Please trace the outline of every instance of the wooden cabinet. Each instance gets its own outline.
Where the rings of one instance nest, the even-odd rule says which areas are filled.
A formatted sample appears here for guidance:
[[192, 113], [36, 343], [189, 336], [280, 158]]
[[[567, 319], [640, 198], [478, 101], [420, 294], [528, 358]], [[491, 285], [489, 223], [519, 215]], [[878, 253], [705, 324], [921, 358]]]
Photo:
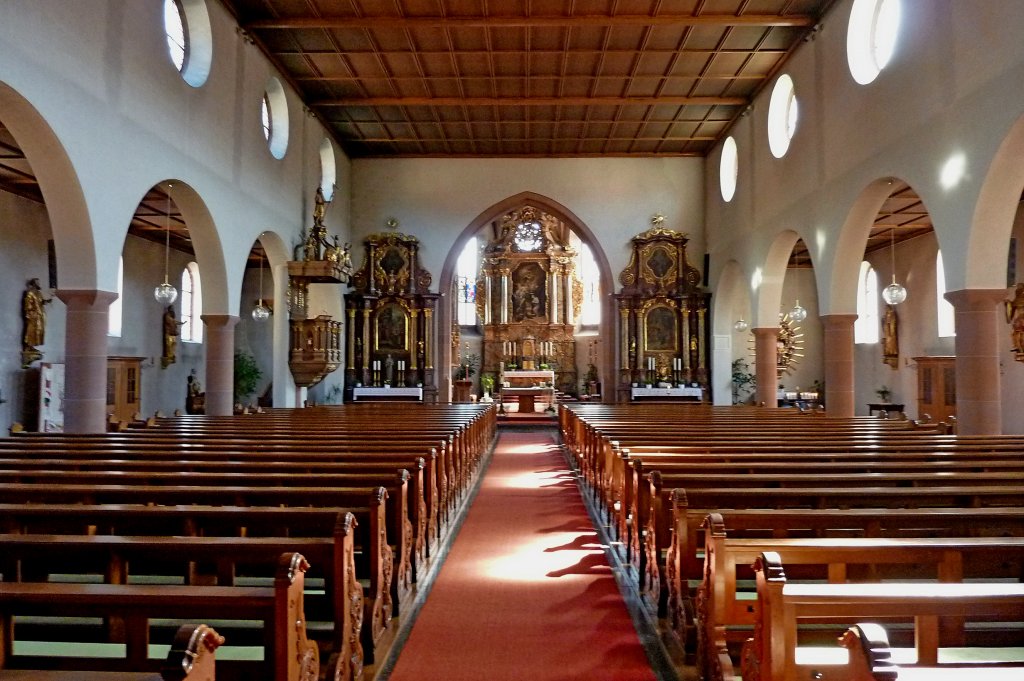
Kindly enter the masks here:
[[941, 422], [956, 414], [955, 357], [943, 356], [913, 357], [917, 363], [918, 373], [918, 418], [923, 419], [927, 414], [932, 422]]
[[123, 357], [114, 356], [108, 357], [106, 402], [106, 411], [115, 421], [130, 421], [141, 409], [141, 357]]

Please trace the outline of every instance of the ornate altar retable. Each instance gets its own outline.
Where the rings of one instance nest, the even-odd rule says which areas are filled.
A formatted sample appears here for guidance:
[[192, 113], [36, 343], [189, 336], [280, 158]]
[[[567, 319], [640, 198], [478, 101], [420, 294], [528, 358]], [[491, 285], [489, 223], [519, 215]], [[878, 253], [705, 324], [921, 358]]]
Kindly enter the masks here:
[[345, 390], [349, 399], [355, 399], [354, 389], [358, 387], [420, 389], [422, 401], [437, 402], [435, 330], [434, 317], [438, 294], [429, 292], [432, 276], [419, 265], [417, 237], [396, 233], [371, 234], [364, 241], [364, 262], [351, 279], [352, 291], [344, 296], [348, 322]]
[[[710, 294], [700, 288], [701, 273], [687, 262], [686, 245], [689, 239], [683, 234], [657, 225], [633, 238], [630, 262], [618, 277], [623, 289], [615, 295], [619, 314], [619, 366], [617, 388], [619, 403], [636, 397], [635, 388], [663, 382], [673, 385], [684, 384], [692, 389], [694, 382], [703, 396], [709, 395], [710, 374], [709, 365], [710, 331], [708, 321]], [[689, 391], [678, 396], [691, 398]]]

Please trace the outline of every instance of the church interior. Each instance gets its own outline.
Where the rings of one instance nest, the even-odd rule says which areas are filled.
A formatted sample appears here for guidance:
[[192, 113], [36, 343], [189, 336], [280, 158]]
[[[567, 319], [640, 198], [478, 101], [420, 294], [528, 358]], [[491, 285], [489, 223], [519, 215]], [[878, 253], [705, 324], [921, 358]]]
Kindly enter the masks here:
[[[43, 503], [15, 489], [45, 480], [15, 475], [15, 454], [68, 462], [78, 456], [72, 436], [144, 458], [146, 429], [171, 428], [176, 447], [215, 448], [220, 428], [281, 458], [257, 474], [284, 474], [288, 437], [368, 451], [391, 443], [403, 454], [417, 438], [442, 438], [410, 480], [409, 556], [399, 560], [394, 528], [380, 529], [388, 583], [345, 642], [304, 652], [349, 681], [418, 678], [545, 678], [560, 663], [538, 651], [532, 665], [479, 655], [461, 672], [410, 666], [399, 652], [440, 646], [411, 621], [445, 623], [425, 597], [433, 581], [448, 612], [491, 598], [445, 591], [447, 562], [483, 515], [521, 475], [499, 458], [521, 454], [553, 478], [521, 487], [523, 495], [575, 479], [587, 508], [558, 510], [595, 528], [593, 538], [564, 546], [608, 555], [599, 588], [627, 597], [619, 622], [638, 648], [571, 671], [588, 678], [726, 679], [742, 665], [735, 639], [718, 640], [697, 596], [686, 593], [683, 498], [683, 462], [662, 460], [674, 446], [713, 450], [740, 432], [765, 446], [863, 447], [862, 437], [925, 438], [951, 457], [934, 472], [990, 491], [909, 505], [972, 508], [997, 537], [1000, 564], [1021, 566], [1020, 470], [1024, 431], [1024, 16], [1011, 0], [509, 0], [84, 0], [0, 4], [0, 322], [0, 518], [16, 503]], [[699, 472], [721, 486], [778, 473], [730, 463]], [[356, 572], [362, 564], [380, 516], [352, 515]], [[903, 460], [857, 473], [891, 476], [907, 489], [930, 486]], [[324, 474], [386, 487], [381, 471], [362, 460]], [[0, 589], [0, 680], [12, 659], [10, 615]], [[744, 560], [740, 580], [767, 581], [774, 554]], [[819, 505], [866, 510], [889, 502], [866, 495]], [[985, 450], [986, 465], [955, 464], [964, 442]], [[188, 633], [213, 656], [219, 634], [193, 628]], [[825, 481], [848, 469], [808, 463], [804, 472]], [[495, 638], [486, 615], [464, 650]], [[703, 514], [690, 530], [711, 542], [714, 515]], [[0, 558], [0, 587], [9, 582], [14, 563]], [[768, 672], [762, 678], [790, 679], [795, 665]], [[30, 522], [11, 521], [4, 532], [28, 534]], [[931, 526], [904, 507], [906, 527]], [[943, 641], [956, 626], [940, 615]], [[871, 639], [870, 627], [843, 637]]]

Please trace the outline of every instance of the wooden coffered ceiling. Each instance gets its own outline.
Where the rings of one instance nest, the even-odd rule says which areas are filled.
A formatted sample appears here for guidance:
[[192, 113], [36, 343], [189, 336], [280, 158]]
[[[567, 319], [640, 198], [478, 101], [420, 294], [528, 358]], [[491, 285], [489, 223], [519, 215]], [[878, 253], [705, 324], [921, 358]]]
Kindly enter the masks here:
[[[266, 54], [351, 157], [476, 156], [705, 156], [779, 70], [796, 46], [810, 37], [835, 0], [222, 0], [245, 34]], [[867, 252], [888, 247], [891, 232], [897, 242], [932, 231], [929, 216], [913, 189], [898, 181], [879, 213], [867, 244]], [[192, 252], [188, 231], [172, 200], [169, 207], [163, 189], [153, 188], [140, 203], [128, 232], [163, 244], [169, 224], [172, 248]], [[0, 189], [43, 204], [34, 174], [19, 145], [0, 120]], [[811, 266], [802, 240], [794, 250], [791, 266]]]
[[223, 0], [245, 33], [291, 82], [310, 111], [321, 120], [350, 157], [513, 156], [539, 157], [590, 156], [705, 156], [781, 67], [798, 44], [811, 35], [834, 0]]

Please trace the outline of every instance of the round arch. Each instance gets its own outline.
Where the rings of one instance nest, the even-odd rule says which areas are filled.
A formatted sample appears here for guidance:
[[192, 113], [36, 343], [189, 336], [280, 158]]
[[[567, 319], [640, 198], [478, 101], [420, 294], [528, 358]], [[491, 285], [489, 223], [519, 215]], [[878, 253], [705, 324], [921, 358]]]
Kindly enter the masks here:
[[993, 157], [980, 189], [971, 222], [966, 256], [966, 273], [965, 288], [978, 289], [1005, 289], [1005, 275], [1003, 269], [992, 264], [1005, 261], [1009, 242], [1024, 187], [1024, 165], [1020, 162], [1024, 154], [1024, 114], [1011, 127]]
[[40, 188], [49, 218], [55, 246], [61, 289], [93, 290], [98, 288], [98, 271], [96, 247], [89, 209], [80, 180], [60, 139], [38, 110], [19, 93], [5, 83], [0, 81], [0, 118], [17, 141], [32, 169]]
[[[603, 296], [599, 334], [602, 338], [615, 339], [614, 319], [615, 311], [614, 299], [611, 295], [614, 291], [614, 280], [607, 256], [596, 237], [586, 224], [568, 208], [554, 200], [540, 194], [527, 191], [509, 197], [489, 207], [479, 214], [462, 230], [449, 250], [443, 265], [437, 288], [444, 301], [451, 288], [458, 258], [468, 239], [492, 222], [512, 210], [526, 206], [534, 207], [556, 217], [571, 228], [573, 232], [589, 245], [600, 272], [600, 285]], [[451, 306], [449, 301], [438, 306], [438, 345], [440, 352], [440, 369], [451, 365], [451, 345], [449, 336], [451, 325]], [[614, 379], [615, 342], [602, 343], [599, 371], [606, 386]], [[447, 401], [451, 399], [446, 374], [441, 374], [439, 384], [441, 401]], [[605, 401], [614, 400], [613, 391], [605, 389], [603, 397]]]
[[[166, 192], [169, 184], [174, 186], [169, 189], [172, 200], [179, 210], [183, 220], [188, 229], [203, 282], [203, 315], [224, 315], [237, 314], [241, 290], [241, 277], [235, 286], [231, 286], [228, 279], [226, 259], [219, 232], [206, 202], [192, 186], [180, 180], [170, 179], [158, 183]], [[249, 255], [247, 251], [239, 256], [243, 260]], [[239, 272], [244, 271], [244, 267], [239, 267]]]
[[761, 267], [753, 274], [751, 284], [756, 293], [756, 308], [755, 319], [750, 325], [755, 328], [773, 328], [778, 326], [778, 315], [781, 308], [782, 291], [788, 263], [794, 247], [801, 236], [793, 230], [783, 230], [776, 235], [769, 247]]
[[[732, 362], [736, 356], [735, 345], [746, 337], [746, 332], [737, 332], [734, 328], [735, 321], [741, 318], [749, 321], [751, 306], [750, 288], [747, 284], [748, 280], [740, 264], [735, 260], [729, 260], [722, 269], [714, 290], [712, 322], [714, 341], [712, 349], [713, 403], [717, 405], [732, 405]], [[742, 353], [747, 354], [745, 345]]]
[[831, 277], [827, 279], [827, 288], [819, 290], [819, 307], [821, 314], [856, 314], [859, 273], [869, 235], [876, 218], [882, 206], [891, 193], [895, 178], [883, 177], [868, 183], [854, 200], [839, 233], [833, 252], [833, 259], [830, 265]]

